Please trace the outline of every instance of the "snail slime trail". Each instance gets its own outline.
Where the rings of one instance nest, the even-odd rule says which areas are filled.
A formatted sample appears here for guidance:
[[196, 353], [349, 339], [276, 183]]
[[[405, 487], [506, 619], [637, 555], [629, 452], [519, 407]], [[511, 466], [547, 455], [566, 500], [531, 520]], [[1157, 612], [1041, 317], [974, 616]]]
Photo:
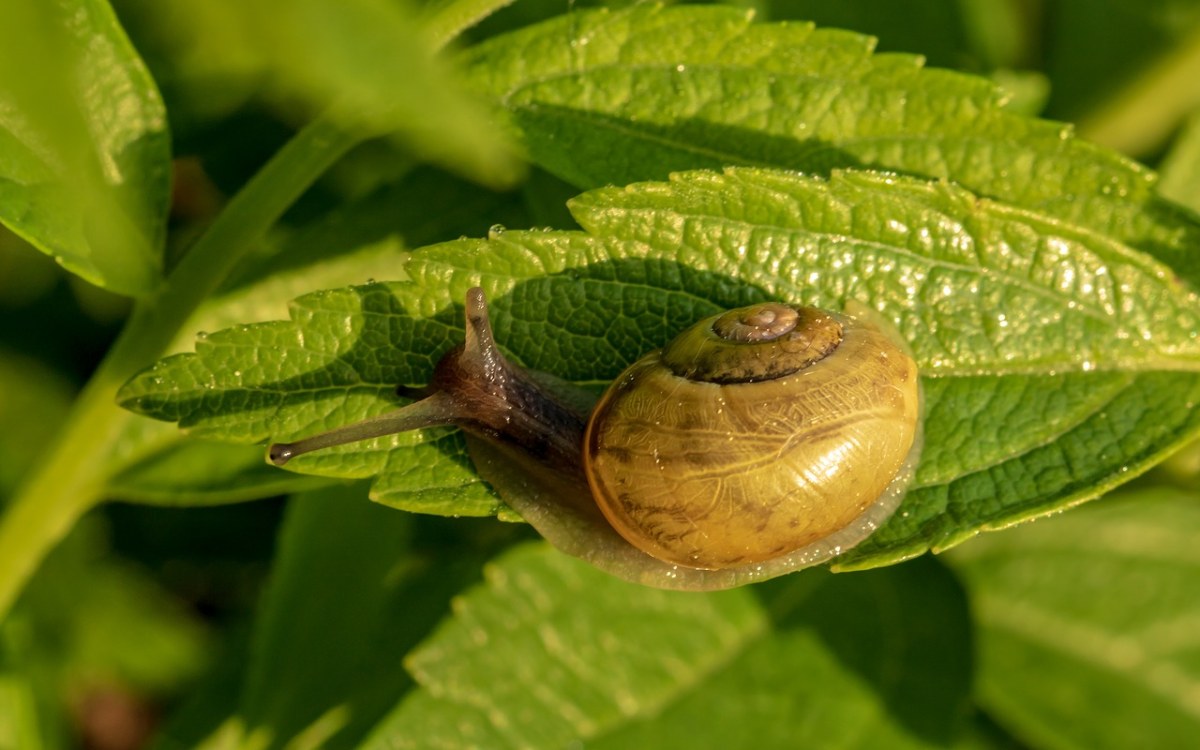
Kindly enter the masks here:
[[427, 426], [456, 425], [465, 431], [471, 458], [481, 476], [554, 546], [627, 580], [664, 588], [711, 591], [763, 580], [828, 560], [865, 539], [895, 511], [912, 477], [922, 446], [922, 399], [917, 369], [908, 349], [887, 321], [773, 302], [734, 309], [698, 322], [660, 350], [646, 354], [619, 376], [588, 416], [579, 412], [563, 394], [571, 386], [529, 373], [507, 361], [494, 343], [482, 290], [471, 289], [466, 298], [466, 341], [441, 357], [422, 399], [390, 413], [292, 443], [271, 445], [268, 458], [277, 465], [314, 450]]

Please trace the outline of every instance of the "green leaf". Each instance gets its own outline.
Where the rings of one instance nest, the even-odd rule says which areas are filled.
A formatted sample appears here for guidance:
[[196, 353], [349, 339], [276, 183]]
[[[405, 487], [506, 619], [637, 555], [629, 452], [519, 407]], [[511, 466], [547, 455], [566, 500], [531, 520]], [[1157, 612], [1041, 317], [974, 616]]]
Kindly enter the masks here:
[[1050, 83], [1046, 76], [1037, 72], [1005, 69], [993, 72], [990, 78], [1010, 96], [1005, 105], [1010, 111], [1030, 116], [1036, 116], [1044, 111], [1050, 92]]
[[[125, 467], [109, 480], [107, 494], [118, 499], [158, 505], [206, 505], [249, 500], [319, 487], [328, 481], [284, 475], [264, 463], [261, 451], [249, 447], [193, 440], [166, 425], [139, 420], [130, 423], [112, 446], [110, 460], [114, 466]], [[407, 252], [392, 237], [326, 258], [312, 258], [310, 237], [300, 236], [283, 243], [288, 268], [278, 267], [207, 300], [189, 321], [170, 349], [179, 351], [190, 347], [197, 331], [216, 329], [248, 321], [269, 320], [286, 315], [287, 302], [296, 295], [313, 291], [327, 284], [347, 284], [401, 268]], [[343, 218], [365, 220], [365, 214], [350, 210]]]
[[487, 123], [480, 108], [466, 96], [443, 60], [434, 56], [434, 43], [426, 38], [402, 4], [380, 0], [354, 0], [330, 3], [319, 0], [259, 0], [253, 19], [257, 22], [254, 44], [263, 44], [277, 72], [287, 77], [289, 84], [321, 101], [331, 101], [339, 117], [350, 124], [359, 123], [375, 132], [396, 132], [418, 151], [489, 184], [502, 186], [514, 182], [520, 169], [507, 145]]
[[[386, 708], [393, 696], [403, 692], [412, 682], [399, 666], [404, 653], [430, 625], [431, 611], [413, 606], [421, 592], [413, 589], [423, 564], [412, 552], [412, 518], [361, 501], [361, 493], [341, 488], [297, 497], [290, 505], [281, 540], [272, 589], [263, 603], [254, 638], [253, 657], [246, 679], [239, 714], [249, 733], [272, 737], [271, 747], [283, 747], [290, 738], [312, 726], [325, 724], [325, 738], [315, 746], [323, 746], [350, 721], [368, 722]], [[400, 622], [400, 612], [424, 612], [424, 618]], [[355, 554], [346, 554], [347, 541], [353, 540]], [[281, 692], [279, 685], [293, 686]]]
[[1014, 734], [1034, 746], [1068, 748], [1183, 747], [1200, 733], [1200, 708], [1195, 687], [1200, 678], [1196, 641], [1200, 604], [1195, 585], [1200, 569], [1195, 540], [1200, 530], [1200, 509], [1193, 495], [1163, 490], [1145, 490], [1107, 499], [1063, 517], [980, 539], [958, 549], [948, 558], [963, 579], [980, 625], [978, 691], [981, 704]]
[[167, 70], [191, 89], [184, 101], [204, 97], [211, 88], [217, 101], [229, 108], [229, 93], [220, 90], [222, 82], [233, 79], [235, 92], [245, 96], [253, 92], [252, 84], [266, 82], [270, 95], [288, 112], [324, 113], [349, 132], [392, 136], [419, 157], [435, 161], [491, 186], [509, 186], [521, 175], [522, 167], [509, 143], [488, 122], [485, 109], [465, 92], [458, 73], [437, 48], [446, 41], [443, 28], [432, 30], [443, 37], [434, 41], [408, 2], [378, 0], [211, 0], [201, 3], [182, 3], [168, 13], [158, 6], [142, 10], [149, 35], [166, 59]]
[[159, 282], [169, 187], [170, 154], [165, 111], [153, 82], [104, 0], [16, 0], [8, 4], [5, 23], [0, 26], [0, 97], [0, 222], [74, 273], [95, 284], [123, 294], [143, 295]]
[[[852, 298], [887, 310], [905, 332], [919, 362], [935, 377], [963, 374], [1047, 373], [1059, 370], [1195, 368], [1200, 344], [1192, 340], [1200, 309], [1194, 296], [1177, 284], [1167, 268], [1102, 235], [1035, 213], [983, 199], [952, 185], [860, 172], [836, 173], [829, 182], [778, 172], [748, 169], [677, 176], [670, 184], [595, 190], [575, 200], [572, 208], [580, 224], [593, 235], [621, 237], [665, 248], [677, 247], [676, 260], [763, 285], [778, 276], [777, 284], [815, 305], [833, 308]], [[1112, 340], [1097, 337], [1103, 330]]]
[[774, 618], [772, 631], [724, 668], [658, 716], [635, 722], [597, 743], [597, 747], [668, 747], [675, 736], [697, 735], [687, 745], [699, 748], [793, 748], [799, 746], [898, 747], [945, 746], [960, 732], [968, 709], [966, 688], [970, 683], [970, 649], [969, 624], [963, 592], [941, 565], [927, 560], [862, 575], [826, 577], [807, 597], [801, 596], [812, 582], [790, 580], [762, 598]]
[[261, 450], [255, 447], [216, 442], [182, 439], [175, 429], [165, 435], [164, 446], [108, 480], [107, 494], [113, 499], [154, 505], [177, 506], [212, 505], [253, 500], [319, 488], [328, 484], [329, 480], [280, 472], [264, 463]]
[[[405, 245], [482, 232], [498, 218], [528, 222], [527, 213], [508, 196], [492, 193], [427, 169], [418, 169], [408, 178], [329, 213], [280, 238], [274, 253], [243, 270], [232, 285], [207, 300], [182, 329], [169, 351], [191, 350], [196, 332], [286, 317], [290, 299], [330, 286], [348, 285], [372, 278], [400, 278], [408, 255]], [[132, 421], [112, 446], [111, 465], [125, 467], [109, 481], [107, 495], [123, 500], [160, 505], [204, 505], [247, 500], [315, 488], [328, 482], [280, 471], [264, 463], [261, 449], [191, 440], [172, 426], [147, 420]], [[0, 418], [6, 407], [17, 410], [35, 408], [36, 399], [0, 404]], [[16, 428], [0, 435], [11, 435], [23, 450], [30, 445]], [[426, 208], [425, 200], [447, 206], [433, 215]], [[482, 512], [495, 513], [496, 501], [489, 497]], [[48, 423], [41, 419], [33, 424], [34, 430]], [[0, 383], [5, 369], [0, 365]]]
[[[838, 173], [829, 182], [788, 173], [744, 169], [679, 175], [673, 181], [594, 191], [573, 202], [572, 210], [588, 232], [495, 232], [489, 241], [452, 241], [414, 253], [406, 268], [411, 282], [373, 284], [306, 295], [292, 304], [292, 319], [225, 330], [198, 340], [196, 353], [170, 357], [126, 384], [122, 404], [156, 418], [177, 421], [197, 435], [244, 442], [285, 441], [395, 408], [395, 384], [423, 385], [439, 355], [460, 339], [462, 322], [456, 306], [470, 286], [483, 285], [489, 295], [496, 338], [521, 364], [584, 384], [608, 382], [629, 363], [704, 315], [769, 297], [838, 309], [851, 299], [884, 311], [907, 337], [925, 377], [927, 449], [913, 488], [892, 520], [841, 562], [867, 568], [954, 544], [971, 535], [1094, 497], [1154, 463], [1200, 429], [1195, 412], [1178, 406], [1200, 398], [1196, 301], [1163, 266], [1111, 240], [1045, 216], [979, 199], [956, 186], [885, 175]], [[378, 476], [372, 497], [410, 510], [459, 515], [494, 513], [498, 501], [475, 476], [457, 433], [432, 430], [375, 439], [299, 457], [293, 464], [302, 472], [348, 478]]]
[[[463, 531], [465, 524], [398, 514], [360, 501], [344, 488], [305, 495], [290, 506], [279, 546], [275, 577], [258, 620], [238, 708], [204, 733], [161, 739], [160, 747], [281, 748], [285, 747], [470, 746], [505, 746], [564, 747], [569, 739], [586, 737], [600, 746], [674, 746], [644, 738], [713, 731], [711, 746], [794, 747], [795, 736], [847, 740], [848, 747], [944, 745], [960, 726], [968, 682], [969, 645], [964, 598], [950, 575], [932, 560], [853, 577], [809, 573], [755, 590], [705, 595], [669, 594], [619, 582], [541, 545], [521, 546], [484, 568], [487, 582], [460, 593], [461, 586], [475, 581], [488, 548], [512, 539], [489, 525]], [[722, 713], [769, 716], [763, 732], [746, 732], [749, 723], [716, 721]]]
[[[942, 482], [924, 462], [900, 510], [879, 532], [838, 560], [843, 568], [869, 567], [888, 561], [953, 547], [983, 530], [996, 530], [1092, 499], [1149, 468], [1195, 436], [1200, 422], [1194, 410], [1179, 408], [1200, 398], [1200, 383], [1194, 375], [1178, 373], [1149, 373], [1134, 375], [1076, 373], [1057, 376], [965, 379], [959, 382], [931, 382], [926, 448], [962, 467]], [[936, 448], [934, 434], [942, 434], [947, 441]], [[1002, 445], [988, 438], [1000, 431]], [[951, 453], [957, 449], [964, 458], [956, 460]], [[937, 408], [944, 398], [948, 412]], [[1042, 414], [1031, 408], [1049, 408]]]
[[[296, 496], [289, 506], [280, 537], [271, 586], [262, 601], [235, 711], [223, 724], [227, 747], [248, 746], [263, 749], [301, 746], [335, 748], [354, 746], [414, 683], [401, 666], [404, 655], [436, 624], [451, 597], [477, 577], [490, 543], [475, 546], [446, 533], [445, 522], [402, 514], [362, 500], [362, 488], [347, 486]], [[506, 535], [488, 534], [498, 541]]]
[[99, 521], [79, 525], [46, 561], [24, 593], [21, 602], [4, 626], [15, 630], [26, 629], [34, 635], [22, 645], [23, 655], [51, 670], [62, 692], [99, 684], [117, 685], [149, 695], [167, 693], [198, 673], [205, 660], [206, 633], [198, 621], [135, 565], [108, 556], [106, 531]]
[[422, 689], [410, 694], [375, 732], [364, 748], [447, 747], [562, 747], [585, 742], [598, 747], [795, 747], [799, 744], [846, 747], [933, 747], [952, 735], [962, 708], [968, 650], [965, 607], [952, 581], [933, 563], [855, 577], [831, 577], [812, 571], [789, 577], [784, 585], [762, 586], [763, 600], [743, 589], [699, 595], [659, 591], [622, 583], [540, 544], [514, 549], [485, 570], [486, 583], [461, 597], [451, 618], [405, 660]]
[[1200, 114], [1193, 114], [1187, 121], [1183, 129], [1178, 135], [1170, 151], [1161, 166], [1162, 178], [1161, 191], [1164, 196], [1194, 210], [1200, 210]]
[[139, 705], [168, 700], [200, 671], [207, 657], [208, 635], [197, 620], [138, 568], [109, 556], [102, 522], [94, 515], [82, 522], [42, 565], [12, 612], [0, 625], [0, 749], [69, 748], [77, 744], [68, 728], [70, 717], [78, 722], [80, 706], [88, 700], [110, 693]]
[[475, 86], [505, 110], [534, 162], [583, 188], [664, 178], [673, 171], [734, 165], [773, 166], [824, 175], [837, 168], [873, 168], [953, 180], [982, 196], [1069, 221], [1160, 257], [1192, 284], [1200, 287], [1200, 266], [1192, 249], [1200, 242], [1200, 226], [1193, 216], [1162, 200], [1154, 190], [1154, 174], [1112, 151], [1073, 138], [1068, 125], [1024, 117], [1004, 107], [1005, 97], [990, 81], [945, 70], [925, 69], [917, 56], [870, 53], [875, 40], [861, 35], [798, 24], [752, 24], [748, 13], [720, 7], [663, 7], [640, 4], [621, 12], [578, 12], [484, 42], [464, 55]]

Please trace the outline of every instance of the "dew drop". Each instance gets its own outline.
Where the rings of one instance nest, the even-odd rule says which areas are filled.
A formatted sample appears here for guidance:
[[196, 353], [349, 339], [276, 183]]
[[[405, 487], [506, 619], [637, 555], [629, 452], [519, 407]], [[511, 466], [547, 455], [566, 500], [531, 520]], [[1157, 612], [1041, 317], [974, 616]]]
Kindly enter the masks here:
[[506, 227], [500, 224], [493, 224], [488, 231], [488, 238], [492, 240], [500, 238], [506, 231]]

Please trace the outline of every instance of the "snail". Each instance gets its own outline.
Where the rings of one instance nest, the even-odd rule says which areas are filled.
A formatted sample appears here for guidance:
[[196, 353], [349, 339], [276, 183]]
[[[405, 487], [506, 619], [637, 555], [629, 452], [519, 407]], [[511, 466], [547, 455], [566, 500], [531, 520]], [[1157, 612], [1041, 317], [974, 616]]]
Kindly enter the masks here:
[[313, 450], [428, 426], [456, 425], [464, 431], [473, 463], [502, 499], [556, 547], [624, 579], [662, 588], [697, 590], [729, 588], [821, 563], [866, 539], [894, 511], [910, 482], [922, 445], [920, 384], [914, 359], [889, 325], [864, 308], [852, 315], [772, 302], [731, 310], [700, 321], [663, 348], [640, 358], [618, 377], [587, 416], [571, 403], [566, 385], [510, 364], [494, 343], [482, 289], [466, 293], [466, 341], [440, 358], [427, 388], [409, 394], [419, 399], [398, 410], [295, 442], [271, 444], [267, 458], [276, 465]]

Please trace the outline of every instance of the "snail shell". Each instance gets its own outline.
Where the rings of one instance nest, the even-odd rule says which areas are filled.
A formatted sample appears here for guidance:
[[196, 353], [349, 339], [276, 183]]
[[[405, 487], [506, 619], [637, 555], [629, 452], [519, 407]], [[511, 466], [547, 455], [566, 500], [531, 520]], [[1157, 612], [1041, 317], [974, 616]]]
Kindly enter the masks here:
[[770, 303], [737, 310], [698, 323], [660, 351], [643, 357], [620, 377], [594, 410], [586, 437], [585, 471], [601, 510], [622, 536], [655, 557], [692, 567], [728, 568], [767, 561], [798, 551], [848, 526], [882, 496], [905, 465], [916, 440], [920, 400], [916, 366], [903, 349], [878, 330], [846, 317], [813, 309]]
[[476, 468], [507, 502], [555, 546], [622, 578], [663, 588], [701, 590], [725, 588], [775, 576], [825, 561], [865, 539], [895, 510], [910, 482], [922, 446], [920, 382], [912, 356], [892, 328], [865, 309], [852, 316], [779, 303], [764, 303], [722, 313], [695, 324], [662, 349], [643, 356], [616, 379], [588, 417], [570, 405], [569, 386], [527, 372], [506, 361], [493, 342], [482, 292], [474, 288], [467, 296], [467, 341], [441, 359], [423, 399], [395, 412], [294, 443], [272, 445], [269, 458], [280, 466], [295, 455], [332, 445], [435, 424], [462, 426]]

